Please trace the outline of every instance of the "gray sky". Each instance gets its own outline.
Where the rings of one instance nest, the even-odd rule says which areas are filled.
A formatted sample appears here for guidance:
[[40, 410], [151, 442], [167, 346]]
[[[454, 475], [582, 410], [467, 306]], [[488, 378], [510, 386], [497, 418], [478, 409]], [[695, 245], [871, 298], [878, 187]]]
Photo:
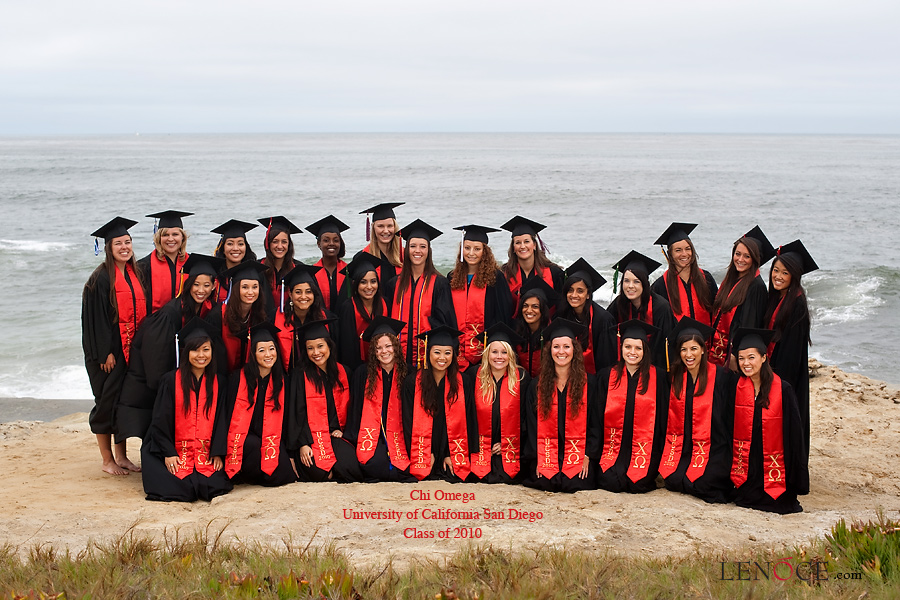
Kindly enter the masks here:
[[194, 0], [101, 2], [97, 0], [27, 2], [0, 0], [0, 135], [105, 133], [367, 131], [502, 131], [900, 133], [900, 1], [701, 0], [557, 2], [509, 1], [285, 1], [241, 2]]

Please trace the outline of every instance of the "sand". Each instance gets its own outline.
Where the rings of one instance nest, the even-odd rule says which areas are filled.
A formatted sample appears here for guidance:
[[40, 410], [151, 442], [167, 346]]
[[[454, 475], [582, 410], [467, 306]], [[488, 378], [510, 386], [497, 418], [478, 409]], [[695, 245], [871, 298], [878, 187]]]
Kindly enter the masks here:
[[[145, 501], [139, 474], [116, 478], [100, 472], [99, 456], [84, 413], [72, 414], [51, 422], [21, 421], [0, 424], [0, 462], [6, 470], [0, 495], [0, 541], [16, 546], [23, 553], [36, 544], [48, 543], [78, 551], [92, 541], [112, 541], [132, 526], [139, 532], [156, 537], [180, 527], [183, 533], [212, 524], [215, 529], [227, 526], [225, 538], [279, 545], [289, 541], [294, 545], [334, 543], [360, 565], [382, 563], [390, 554], [399, 565], [417, 557], [437, 557], [453, 553], [472, 539], [499, 548], [520, 549], [545, 545], [636, 555], [680, 555], [702, 549], [730, 557], [747, 547], [790, 547], [826, 533], [838, 519], [871, 519], [880, 508], [893, 517], [900, 517], [900, 390], [881, 382], [811, 362], [812, 444], [810, 459], [811, 494], [801, 498], [804, 513], [781, 516], [725, 505], [710, 505], [694, 498], [660, 489], [645, 495], [613, 494], [605, 491], [553, 494], [511, 486], [423, 484], [295, 484], [275, 489], [242, 486], [210, 503], [159, 503]], [[480, 514], [481, 519], [444, 519], [422, 518], [441, 510]], [[533, 519], [509, 518], [521, 513], [541, 513]], [[441, 499], [442, 495], [466, 493], [471, 498]], [[139, 457], [138, 440], [129, 446], [131, 457]], [[484, 519], [486, 510], [505, 519]], [[363, 514], [361, 519], [347, 518], [355, 511]], [[410, 498], [430, 493], [429, 500]]]

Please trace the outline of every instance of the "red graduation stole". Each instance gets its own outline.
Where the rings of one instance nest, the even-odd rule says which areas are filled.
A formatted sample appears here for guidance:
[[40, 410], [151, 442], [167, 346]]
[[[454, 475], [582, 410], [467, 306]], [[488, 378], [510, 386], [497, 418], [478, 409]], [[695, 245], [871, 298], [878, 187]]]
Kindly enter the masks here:
[[464, 480], [471, 470], [465, 402], [463, 392], [463, 383], [461, 374], [457, 373], [458, 396], [451, 406], [448, 399], [450, 385], [445, 382], [444, 403], [449, 449], [455, 475]]
[[[707, 325], [711, 325], [712, 321], [710, 314], [700, 303], [692, 280], [687, 281], [690, 288], [692, 305], [690, 304], [682, 281], [678, 275], [675, 275], [676, 278], [681, 310], [678, 312], [673, 311], [676, 323], [686, 314], [686, 310], [693, 305], [693, 314], [689, 315], [692, 318]], [[666, 283], [666, 288], [668, 291], [668, 283], [670, 270], [666, 270], [663, 276]]]
[[288, 323], [287, 319], [291, 314], [290, 312], [284, 313], [276, 311], [274, 320], [274, 324], [279, 330], [277, 334], [277, 341], [281, 355], [284, 367], [286, 370], [290, 368], [290, 362], [294, 347], [295, 339], [294, 328]]
[[201, 379], [199, 392], [191, 398], [189, 413], [185, 416], [183, 408], [184, 400], [181, 382], [181, 368], [175, 372], [175, 427], [174, 436], [175, 448], [181, 463], [174, 475], [182, 480], [196, 469], [201, 474], [208, 477], [214, 473], [211, 457], [211, 442], [218, 399], [218, 379], [213, 380], [213, 397], [209, 414], [205, 414], [204, 407], [207, 399], [205, 382]]
[[566, 477], [573, 478], [581, 472], [586, 456], [587, 406], [587, 384], [585, 380], [583, 388], [580, 408], [574, 416], [571, 406], [567, 406], [566, 416], [563, 433], [565, 450], [565, 461], [561, 470], [558, 458], [559, 452], [558, 403], [558, 393], [554, 392], [549, 412], [545, 417], [538, 410], [537, 425], [538, 474], [549, 479], [561, 471]]
[[[764, 491], [776, 501], [786, 490], [785, 477], [782, 382], [778, 375], [774, 375], [769, 395], [769, 408], [763, 408], [761, 417], [762, 425], [763, 483]], [[741, 376], [736, 388], [735, 399], [733, 454], [731, 473], [731, 479], [739, 489], [747, 480], [752, 438], [754, 412], [756, 408], [753, 383], [749, 377]]]
[[125, 267], [127, 276], [131, 283], [130, 287], [125, 277], [121, 276], [117, 267], [114, 271], [114, 285], [118, 317], [118, 326], [123, 354], [126, 364], [129, 362], [131, 345], [137, 330], [146, 316], [146, 302], [145, 295], [133, 268], [129, 262]]
[[[327, 472], [331, 470], [336, 461], [331, 440], [331, 432], [329, 424], [327, 405], [327, 399], [324, 388], [319, 392], [314, 384], [304, 373], [303, 377], [304, 381], [307, 409], [307, 419], [313, 441], [312, 446], [315, 466]], [[349, 388], [345, 372], [342, 367], [338, 364], [339, 380], [344, 388], [342, 392], [335, 386], [332, 390], [341, 431], [345, 427], [349, 397]]]
[[[432, 454], [431, 441], [432, 437], [433, 417], [426, 412], [422, 405], [421, 398], [421, 389], [420, 378], [424, 372], [420, 371], [416, 374], [416, 378], [411, 435], [411, 444], [409, 456], [412, 462], [410, 466], [410, 474], [420, 480], [428, 476], [431, 471], [430, 461]], [[425, 375], [431, 376], [426, 370]]]
[[[423, 275], [420, 280], [421, 285], [415, 285], [417, 293], [413, 294], [413, 285], [408, 286], [404, 293], [396, 295], [392, 303], [391, 316], [395, 319], [408, 322], [398, 336], [402, 348], [406, 347], [408, 339], [412, 339], [415, 345], [412, 355], [413, 365], [419, 365], [420, 359], [424, 364], [425, 356], [425, 342], [415, 338], [419, 334], [430, 330], [430, 324], [428, 319], [431, 315], [432, 307], [434, 275]], [[412, 319], [408, 317], [409, 305], [413, 306]]]
[[175, 265], [171, 264], [166, 256], [159, 260], [155, 249], [150, 255], [150, 270], [152, 299], [151, 313], [155, 312], [179, 294], [184, 283], [189, 275], [180, 272], [189, 255], [187, 254], [177, 257]]
[[[776, 319], [784, 301], [784, 296], [779, 301], [769, 321], [768, 325], [768, 329], [774, 329]], [[776, 343], [777, 342], [773, 341], [768, 344], [767, 349], [767, 356], [771, 359]]]
[[[359, 340], [360, 357], [363, 363], [367, 362], [368, 358], [369, 342], [365, 342], [362, 338], [363, 334], [373, 320], [375, 315], [374, 306], [373, 307], [373, 314], [369, 315], [363, 315], [354, 297], [351, 301], [353, 306], [355, 323], [355, 330]], [[384, 314], [388, 311], [383, 298], [380, 300], [382, 309], [381, 314]], [[361, 310], [365, 311], [364, 306]]]
[[[410, 465], [410, 473], [420, 480], [427, 476], [431, 471], [430, 462], [433, 419], [422, 406], [421, 397], [421, 377], [432, 375], [426, 370], [420, 370], [416, 376], [410, 458], [415, 461]], [[450, 454], [455, 474], [464, 480], [470, 471], [468, 443], [467, 435], [465, 403], [463, 397], [458, 397], [451, 407], [448, 400], [449, 384], [445, 382], [444, 397], [444, 405]], [[457, 374], [458, 393], [462, 395], [463, 385], [461, 376]]]
[[379, 431], [384, 431], [388, 449], [388, 453], [391, 464], [403, 471], [409, 464], [409, 460], [406, 455], [405, 442], [403, 435], [400, 399], [398, 387], [395, 380], [389, 391], [387, 414], [387, 423], [382, 423], [383, 381], [383, 369], [379, 366], [376, 370], [376, 376], [375, 385], [371, 397], [364, 398], [360, 423], [359, 437], [357, 441], [356, 451], [358, 460], [362, 464], [368, 463], [374, 455], [378, 440]]
[[[273, 265], [268, 273], [267, 279], [270, 279], [272, 297], [273, 295], [275, 309], [278, 310], [282, 303], [282, 295], [286, 293], [283, 287], [282, 282], [279, 278]], [[296, 263], [292, 261], [289, 265], [283, 265], [282, 272], [287, 273], [295, 267]], [[266, 258], [259, 259], [260, 264], [266, 265]], [[286, 300], [283, 304], [287, 304]]]
[[[692, 482], [704, 474], [709, 457], [711, 434], [712, 407], [716, 368], [711, 362], [707, 364], [707, 386], [702, 395], [697, 395], [695, 382], [691, 420], [692, 420], [691, 459], [685, 475]], [[687, 386], [689, 382], [687, 371], [683, 375], [681, 396], [676, 398], [674, 391], [670, 391], [666, 438], [659, 472], [662, 477], [667, 477], [675, 471], [681, 458], [685, 427], [686, 409], [685, 402]]]
[[[646, 393], [640, 394], [636, 389], [632, 430], [632, 444], [627, 475], [632, 482], [636, 482], [647, 475], [652, 447], [656, 410], [656, 369], [651, 366]], [[613, 383], [613, 371], [610, 372], [606, 405], [603, 421], [605, 448], [600, 461], [600, 469], [605, 472], [616, 463], [621, 449], [621, 442], [627, 396], [627, 368], [617, 382]], [[622, 385], [624, 379], [626, 385]]]
[[[240, 382], [228, 434], [228, 447], [225, 464], [226, 473], [230, 479], [241, 469], [243, 457], [244, 444], [253, 414], [253, 408], [250, 404], [247, 384], [244, 371], [240, 375]], [[262, 444], [260, 455], [260, 469], [270, 476], [278, 465], [284, 412], [284, 385], [279, 393], [280, 410], [275, 411], [274, 406], [274, 397], [271, 393], [267, 394], [263, 413]]]
[[[726, 312], [718, 312], [715, 317], [713, 326], [715, 330], [709, 342], [709, 360], [717, 365], [724, 366], [728, 361], [731, 325], [738, 306], [736, 306]], [[733, 293], [740, 279], [732, 286], [726, 299]], [[757, 270], [755, 276], [759, 276], [759, 270]]]
[[[330, 283], [328, 273], [323, 264], [323, 260], [321, 259], [313, 265], [321, 267], [315, 274], [315, 278], [324, 300], [324, 305], [331, 310], [333, 310], [331, 294], [330, 293]], [[338, 294], [346, 277], [341, 272], [348, 264], [339, 258], [336, 269], [336, 289]]]
[[227, 324], [225, 314], [227, 305], [221, 304], [222, 322], [221, 335], [226, 351], [228, 368], [229, 372], [233, 371], [242, 366], [244, 359], [242, 351], [242, 339], [232, 334]]
[[537, 377], [540, 371], [540, 367], [541, 349], [539, 348], [530, 352], [527, 351], [528, 346], [527, 343], [515, 349], [519, 366], [522, 366], [529, 373], [531, 377]]
[[473, 279], [471, 284], [461, 289], [451, 291], [455, 311], [457, 329], [461, 330], [459, 358], [460, 365], [464, 368], [471, 364], [480, 363], [483, 346], [481, 336], [485, 327], [485, 306], [486, 288], [476, 286]]
[[[515, 275], [507, 281], [514, 301], [513, 303], [514, 309], [513, 316], [517, 316], [520, 296], [520, 291], [523, 284], [531, 275], [526, 277], [522, 268], [518, 267]], [[553, 282], [552, 274], [549, 268], [542, 269], [535, 267], [534, 271], [552, 288], [556, 289]]]
[[[511, 477], [515, 477], [520, 470], [520, 431], [521, 427], [520, 414], [521, 401], [519, 380], [515, 382], [515, 392], [511, 394], [508, 388], [508, 381], [502, 379], [499, 385], [495, 385], [495, 391], [484, 396], [481, 388], [480, 381], [476, 379], [475, 395], [478, 435], [478, 443], [477, 452], [471, 455], [471, 470], [479, 479], [483, 479], [491, 470], [491, 454], [493, 402], [500, 402], [500, 417], [502, 464], [504, 472]], [[499, 393], [499, 398], [495, 397], [495, 392]]]
[[587, 342], [586, 347], [583, 352], [584, 363], [585, 369], [588, 374], [595, 374], [596, 368], [594, 357], [592, 326], [593, 308], [592, 303], [589, 298], [586, 303], [587, 313]]

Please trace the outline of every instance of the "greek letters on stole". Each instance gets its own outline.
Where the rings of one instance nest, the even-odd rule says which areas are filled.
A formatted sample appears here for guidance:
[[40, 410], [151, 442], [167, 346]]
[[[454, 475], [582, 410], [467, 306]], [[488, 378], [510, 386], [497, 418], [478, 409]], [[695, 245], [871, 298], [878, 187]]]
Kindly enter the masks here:
[[[239, 387], [231, 419], [228, 436], [228, 446], [225, 463], [226, 474], [231, 478], [241, 469], [245, 442], [252, 418], [254, 406], [251, 406], [245, 374], [241, 370]], [[279, 392], [279, 410], [274, 410], [274, 397], [271, 393], [273, 382], [270, 381], [264, 407], [260, 456], [260, 469], [269, 476], [273, 473], [279, 462], [280, 446], [284, 413], [284, 385]]]
[[[315, 384], [304, 374], [305, 393], [307, 412], [307, 420], [312, 438], [312, 447], [315, 466], [327, 472], [335, 465], [336, 459], [333, 449], [328, 415], [327, 398], [324, 388], [320, 391], [316, 390]], [[343, 391], [339, 390], [337, 385], [332, 389], [335, 406], [341, 431], [345, 428], [349, 398], [349, 387], [345, 371], [339, 366], [339, 380], [343, 387]]]
[[384, 431], [389, 459], [392, 465], [401, 470], [405, 470], [410, 463], [405, 446], [402, 423], [401, 408], [398, 387], [396, 379], [392, 379], [393, 384], [389, 392], [386, 423], [381, 423], [383, 395], [383, 370], [379, 366], [376, 371], [376, 381], [372, 396], [364, 399], [357, 443], [357, 458], [361, 464], [366, 464], [373, 457], [378, 443], [379, 431]]
[[481, 336], [484, 332], [485, 320], [485, 314], [486, 288], [476, 286], [473, 279], [471, 284], [461, 289], [451, 291], [457, 323], [457, 328], [463, 333], [460, 337], [460, 362], [466, 366], [480, 362], [483, 349]]
[[[711, 430], [712, 408], [716, 374], [715, 364], [707, 363], [707, 385], [702, 395], [697, 395], [695, 382], [691, 416], [692, 424], [691, 459], [685, 474], [689, 481], [693, 482], [704, 474], [709, 458], [711, 439]], [[670, 391], [666, 438], [659, 472], [662, 477], [666, 478], [676, 470], [681, 459], [685, 428], [687, 387], [689, 383], [688, 373], [684, 372], [681, 397], [675, 397], [674, 390]]]
[[479, 479], [483, 479], [491, 470], [493, 402], [500, 402], [501, 454], [503, 471], [510, 477], [515, 477], [520, 469], [521, 426], [520, 415], [521, 406], [520, 381], [515, 382], [515, 392], [511, 395], [508, 388], [508, 381], [504, 378], [496, 385], [493, 393], [485, 398], [481, 389], [480, 380], [476, 378], [475, 387], [475, 401], [478, 435], [478, 444], [471, 456], [471, 470]]
[[[763, 463], [762, 468], [763, 486], [766, 493], [776, 500], [786, 491], [784, 445], [782, 380], [775, 374], [769, 394], [769, 407], [761, 409]], [[742, 375], [736, 387], [735, 399], [734, 430], [731, 478], [736, 487], [740, 487], [747, 481], [752, 438], [753, 420], [756, 408], [754, 387], [751, 378]]]
[[[629, 450], [629, 466], [626, 474], [629, 480], [636, 482], [647, 476], [651, 457], [656, 411], [656, 369], [651, 367], [648, 378], [648, 384], [644, 394], [635, 391], [634, 412], [632, 427], [632, 446]], [[628, 380], [627, 369], [623, 369], [622, 376], [614, 383], [615, 370], [610, 371], [606, 404], [603, 421], [603, 450], [600, 462], [600, 468], [604, 473], [615, 464], [621, 451], [621, 445], [627, 400]]]
[[211, 457], [211, 442], [218, 399], [218, 379], [213, 380], [213, 397], [208, 416], [205, 411], [207, 383], [201, 379], [199, 390], [196, 394], [191, 392], [190, 410], [186, 416], [183, 409], [184, 402], [183, 391], [181, 384], [181, 368], [175, 372], [174, 386], [175, 390], [175, 448], [180, 461], [175, 476], [182, 480], [196, 469], [201, 474], [208, 477], [214, 473]]
[[587, 407], [587, 381], [584, 381], [580, 407], [575, 415], [571, 406], [567, 406], [563, 435], [564, 455], [563, 465], [559, 465], [559, 436], [558, 411], [559, 393], [554, 392], [548, 415], [541, 415], [539, 408], [537, 418], [537, 450], [538, 474], [549, 479], [561, 471], [566, 477], [573, 478], [580, 473], [586, 459]]

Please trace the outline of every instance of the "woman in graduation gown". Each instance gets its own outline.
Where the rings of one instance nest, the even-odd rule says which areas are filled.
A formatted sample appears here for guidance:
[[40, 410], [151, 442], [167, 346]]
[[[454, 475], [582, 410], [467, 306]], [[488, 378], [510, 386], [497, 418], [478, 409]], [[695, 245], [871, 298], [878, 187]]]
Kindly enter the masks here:
[[403, 359], [397, 334], [403, 329], [404, 323], [382, 315], [375, 318], [363, 334], [363, 339], [369, 346], [367, 362], [353, 372], [350, 383], [351, 400], [345, 437], [356, 445], [356, 454], [365, 482], [389, 481], [412, 482], [416, 479], [409, 474], [410, 463], [402, 419], [401, 392], [407, 373], [407, 365]]
[[735, 333], [733, 345], [740, 371], [738, 377], [733, 376], [729, 391], [729, 403], [733, 408], [733, 430], [731, 478], [735, 486], [734, 501], [738, 506], [782, 514], [802, 512], [797, 496], [807, 494], [809, 490], [808, 451], [805, 445], [806, 434], [803, 428], [795, 395], [789, 384], [772, 371], [766, 356], [766, 349], [775, 333], [771, 330], [750, 329], [740, 328]]
[[162, 378], [155, 406], [151, 426], [141, 450], [143, 473], [143, 486], [148, 500], [192, 502], [199, 499], [210, 500], [231, 491], [232, 485], [223, 469], [228, 421], [224, 383], [217, 375], [216, 359], [212, 341], [214, 334], [207, 323], [195, 317], [178, 335], [183, 346], [179, 367]]
[[233, 483], [246, 483], [270, 487], [291, 483], [297, 480], [296, 468], [286, 446], [286, 441], [292, 437], [288, 429], [293, 425], [286, 415], [286, 400], [289, 387], [281, 361], [276, 326], [266, 322], [255, 327], [251, 332], [250, 358], [240, 371], [231, 375], [227, 394], [230, 419], [225, 459], [225, 472]]
[[667, 489], [692, 495], [711, 503], [729, 502], [733, 486], [730, 479], [731, 455], [731, 429], [730, 414], [727, 405], [727, 390], [730, 374], [724, 367], [717, 367], [708, 361], [706, 342], [712, 334], [712, 327], [688, 317], [682, 317], [669, 339], [673, 361], [665, 440], [659, 470]]
[[282, 289], [282, 282], [286, 274], [296, 266], [294, 259], [294, 246], [290, 235], [301, 233], [301, 229], [283, 216], [274, 216], [266, 218], [258, 219], [258, 222], [267, 228], [264, 241], [265, 257], [259, 261], [270, 268], [267, 278], [273, 300], [275, 306], [284, 306], [286, 292]]
[[583, 352], [577, 338], [583, 335], [585, 329], [582, 325], [563, 319], [555, 319], [543, 333], [544, 347], [540, 373], [530, 384], [523, 410], [526, 416], [526, 434], [523, 446], [524, 485], [547, 491], [573, 492], [595, 488], [595, 466], [599, 448], [597, 415], [594, 405], [594, 377], [587, 375], [584, 367]]
[[393, 209], [403, 205], [403, 201], [377, 204], [359, 213], [367, 215], [366, 228], [366, 235], [367, 245], [359, 252], [372, 254], [379, 261], [378, 274], [380, 281], [386, 282], [396, 275], [401, 273], [403, 261], [403, 251], [399, 226]]
[[[135, 263], [131, 237], [128, 231], [137, 221], [116, 217], [92, 234], [95, 238], [104, 237], [104, 260], [91, 274], [83, 289], [82, 302], [82, 343], [86, 368], [95, 403], [89, 418], [91, 430], [96, 436], [102, 460], [102, 470], [112, 475], [125, 475], [140, 469], [127, 458], [125, 441], [117, 443], [113, 454], [112, 437], [115, 432], [114, 409], [120, 395], [130, 356], [132, 342], [146, 314], [147, 305], [140, 273]], [[99, 250], [99, 242], [95, 240], [95, 249]]]
[[488, 242], [488, 233], [500, 230], [476, 225], [467, 225], [455, 228], [464, 232], [454, 270], [448, 274], [456, 319], [456, 327], [462, 332], [459, 355], [460, 367], [464, 370], [470, 366], [480, 364], [483, 349], [481, 335], [486, 329], [498, 323], [508, 324], [512, 310], [510, 294], [506, 281], [498, 266]]
[[546, 256], [543, 243], [539, 236], [539, 232], [547, 226], [517, 215], [500, 227], [511, 232], [511, 240], [508, 252], [508, 261], [503, 265], [502, 270], [507, 281], [512, 299], [511, 305], [517, 308], [521, 288], [528, 278], [535, 276], [539, 277], [555, 290], [561, 290], [563, 282], [563, 271]]
[[644, 321], [632, 320], [621, 324], [622, 337], [621, 348], [622, 358], [615, 366], [605, 370], [598, 376], [597, 386], [600, 421], [600, 445], [597, 487], [613, 492], [645, 493], [657, 489], [655, 480], [661, 460], [666, 429], [668, 389], [666, 373], [652, 364], [649, 355], [649, 337], [659, 333]]
[[281, 306], [275, 314], [274, 324], [279, 328], [278, 336], [281, 354], [285, 369], [291, 375], [300, 358], [305, 353], [295, 333], [305, 324], [326, 319], [330, 320], [327, 329], [333, 340], [337, 335], [332, 331], [336, 325], [334, 314], [324, 308], [324, 302], [316, 281], [316, 275], [322, 268], [298, 262], [294, 269], [286, 274], [281, 284], [284, 288], [288, 306]]
[[324, 302], [325, 308], [336, 314], [347, 297], [344, 290], [345, 282], [345, 275], [343, 271], [348, 265], [343, 259], [346, 253], [346, 248], [341, 233], [350, 227], [332, 215], [327, 216], [307, 226], [307, 231], [316, 236], [317, 246], [321, 252], [321, 257], [314, 265], [322, 268], [316, 272], [316, 280]]
[[367, 363], [370, 345], [364, 338], [364, 333], [377, 317], [388, 314], [387, 305], [381, 293], [378, 271], [379, 261], [369, 253], [359, 253], [344, 271], [352, 291], [349, 301], [343, 303], [340, 308], [338, 325], [339, 335], [338, 349], [340, 362], [350, 371], [354, 371], [361, 365]]
[[195, 214], [176, 210], [166, 210], [146, 216], [159, 219], [153, 232], [153, 243], [155, 250], [137, 262], [144, 281], [144, 291], [147, 298], [147, 314], [151, 315], [167, 304], [180, 292], [186, 276], [182, 275], [181, 269], [188, 256], [186, 249], [188, 236], [181, 218]]
[[300, 480], [308, 482], [332, 481], [345, 482], [361, 481], [362, 477], [354, 445], [343, 437], [347, 422], [350, 399], [349, 379], [343, 366], [338, 363], [334, 343], [326, 328], [329, 320], [310, 321], [296, 330], [302, 347], [300, 360], [292, 375], [292, 400], [290, 406], [295, 412], [293, 419], [294, 434], [288, 444], [288, 448], [295, 460]]
[[[618, 325], [635, 318], [655, 327], [656, 331], [650, 337], [651, 360], [656, 366], [667, 368], [666, 347], [666, 339], [676, 324], [671, 308], [665, 298], [651, 291], [649, 275], [660, 266], [660, 263], [636, 251], [632, 251], [612, 267], [622, 276], [619, 294], [609, 306], [609, 310]], [[615, 345], [620, 346], [621, 342], [620, 338]]]
[[400, 275], [394, 277], [388, 285], [392, 318], [406, 322], [406, 327], [399, 337], [405, 359], [412, 369], [425, 363], [424, 344], [418, 336], [430, 329], [432, 320], [439, 324], [452, 324], [456, 322], [449, 283], [446, 278], [438, 273], [433, 264], [431, 242], [443, 233], [418, 219], [403, 228], [403, 234], [406, 241], [406, 250]]
[[675, 222], [671, 224], [663, 234], [656, 240], [655, 244], [667, 247], [663, 251], [669, 267], [651, 286], [651, 291], [665, 298], [669, 303], [676, 321], [686, 316], [708, 325], [712, 324], [712, 305], [718, 289], [714, 277], [707, 271], [699, 268], [697, 254], [689, 235], [696, 227], [696, 224]]
[[406, 378], [401, 393], [403, 428], [407, 446], [407, 455], [411, 462], [408, 472], [418, 480], [439, 479], [454, 483], [465, 481], [470, 474], [471, 467], [468, 425], [471, 421], [469, 410], [470, 403], [466, 401], [464, 385], [457, 361], [459, 331], [442, 324], [420, 335], [425, 344], [427, 358], [424, 366], [411, 377]]
[[181, 294], [144, 321], [133, 341], [131, 356], [116, 411], [116, 443], [131, 437], [143, 438], [149, 428], [160, 379], [175, 367], [177, 358], [176, 335], [194, 316], [206, 319], [213, 308], [217, 274], [222, 269], [224, 261], [211, 256], [193, 253], [182, 265], [183, 272], [188, 275]]
[[265, 277], [267, 267], [256, 262], [245, 262], [223, 273], [230, 281], [233, 293], [227, 302], [216, 307], [209, 313], [208, 320], [215, 331], [220, 333], [213, 342], [217, 347], [218, 364], [221, 374], [226, 375], [240, 368], [247, 359], [248, 340], [246, 334], [252, 328], [265, 321], [271, 321], [271, 315], [267, 312]]
[[481, 483], [519, 483], [525, 474], [522, 468], [522, 443], [526, 427], [522, 401], [529, 387], [531, 378], [516, 362], [514, 347], [524, 341], [504, 323], [497, 323], [485, 332], [486, 344], [482, 359], [477, 369], [469, 372], [464, 378], [467, 397], [471, 399], [472, 408], [469, 413], [473, 418], [469, 425], [469, 443], [472, 478]]
[[767, 292], [765, 284], [759, 274], [759, 268], [775, 255], [775, 250], [760, 228], [757, 226], [734, 243], [732, 259], [716, 296], [713, 307], [712, 326], [715, 330], [709, 346], [710, 354], [709, 358], [714, 364], [728, 366], [733, 371], [737, 371], [738, 367], [731, 351], [731, 338], [738, 328], [762, 328], [767, 302]]
[[807, 436], [805, 445], [809, 450], [810, 421], [809, 392], [808, 350], [810, 343], [810, 317], [805, 291], [801, 283], [802, 276], [819, 268], [799, 239], [779, 248], [770, 273], [768, 301], [765, 322], [768, 328], [776, 332], [773, 340], [768, 349], [770, 365], [775, 373], [790, 384], [796, 395], [803, 425]]
[[608, 311], [592, 300], [593, 294], [607, 282], [584, 258], [578, 258], [565, 272], [566, 278], [561, 291], [562, 298], [555, 317], [571, 320], [585, 326], [586, 332], [580, 340], [584, 353], [585, 368], [588, 374], [595, 374], [604, 368], [611, 366], [616, 363], [615, 333], [616, 321]]
[[520, 291], [520, 298], [516, 316], [513, 320], [513, 329], [524, 341], [516, 347], [517, 361], [532, 377], [537, 377], [540, 371], [542, 352], [542, 332], [550, 324], [551, 308], [557, 305], [560, 299], [560, 295], [542, 279], [537, 277], [532, 277], [526, 281]]
[[[247, 232], [257, 227], [259, 225], [232, 219], [215, 228], [210, 232], [220, 234], [220, 238], [215, 250], [214, 256], [225, 261], [224, 271], [232, 269], [245, 261], [256, 261], [257, 257], [251, 248], [246, 236]], [[228, 298], [231, 291], [230, 279], [220, 274], [217, 296], [217, 302], [225, 302]]]

